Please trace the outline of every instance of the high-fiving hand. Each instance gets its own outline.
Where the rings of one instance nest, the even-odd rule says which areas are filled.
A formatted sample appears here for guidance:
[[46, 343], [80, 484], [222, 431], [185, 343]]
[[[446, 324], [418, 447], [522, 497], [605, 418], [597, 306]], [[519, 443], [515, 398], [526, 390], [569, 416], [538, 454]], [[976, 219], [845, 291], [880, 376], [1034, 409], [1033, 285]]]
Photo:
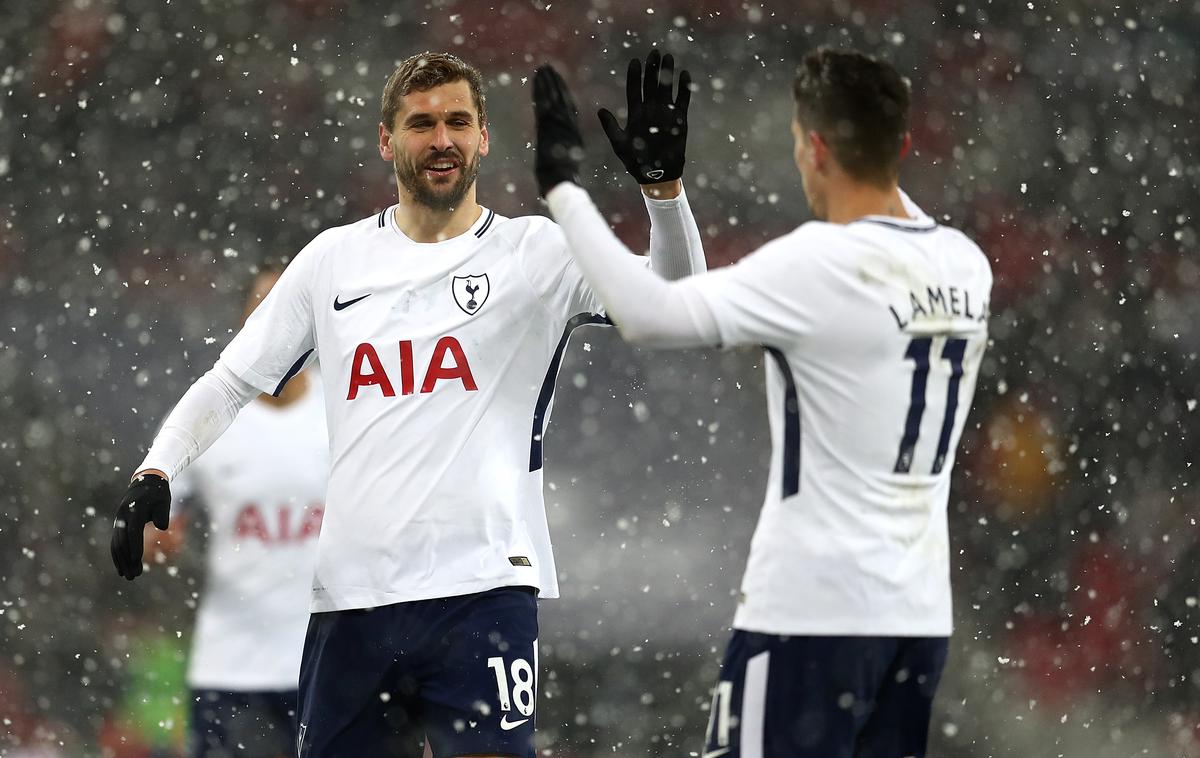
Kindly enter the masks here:
[[124, 498], [118, 507], [114, 519], [110, 548], [115, 567], [122, 577], [132, 580], [143, 572], [142, 561], [144, 546], [144, 527], [151, 522], [160, 530], [168, 530], [171, 496], [168, 481], [160, 476], [148, 473], [137, 476], [130, 484]]
[[627, 99], [628, 121], [625, 129], [621, 128], [616, 117], [606, 109], [600, 109], [598, 116], [617, 156], [640, 185], [678, 180], [682, 175], [684, 165], [691, 77], [687, 70], [680, 71], [677, 94], [673, 97], [673, 57], [669, 54], [663, 56], [655, 49], [647, 57], [643, 74], [641, 62], [636, 58], [630, 62], [627, 74]]
[[577, 109], [565, 82], [553, 67], [547, 64], [536, 68], [533, 85], [533, 95], [536, 131], [535, 173], [540, 194], [543, 198], [556, 185], [563, 182], [577, 183], [584, 153], [583, 142], [578, 123]]

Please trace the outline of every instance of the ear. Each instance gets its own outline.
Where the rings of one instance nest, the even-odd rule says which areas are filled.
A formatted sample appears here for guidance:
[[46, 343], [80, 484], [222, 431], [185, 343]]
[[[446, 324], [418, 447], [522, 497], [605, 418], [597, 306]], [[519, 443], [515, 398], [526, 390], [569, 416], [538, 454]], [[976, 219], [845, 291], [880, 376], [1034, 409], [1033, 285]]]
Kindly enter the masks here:
[[911, 148], [912, 141], [910, 132], [906, 132], [903, 136], [900, 152], [900, 158], [902, 159], [907, 156]]
[[824, 172], [827, 166], [830, 158], [830, 152], [828, 146], [819, 133], [812, 131], [808, 135], [814, 167], [819, 171]]
[[489, 134], [487, 126], [485, 124], [481, 129], [481, 138], [479, 150], [479, 156], [487, 156], [489, 149]]
[[381, 158], [389, 162], [394, 161], [395, 155], [391, 142], [391, 134], [382, 122], [379, 125], [379, 150]]

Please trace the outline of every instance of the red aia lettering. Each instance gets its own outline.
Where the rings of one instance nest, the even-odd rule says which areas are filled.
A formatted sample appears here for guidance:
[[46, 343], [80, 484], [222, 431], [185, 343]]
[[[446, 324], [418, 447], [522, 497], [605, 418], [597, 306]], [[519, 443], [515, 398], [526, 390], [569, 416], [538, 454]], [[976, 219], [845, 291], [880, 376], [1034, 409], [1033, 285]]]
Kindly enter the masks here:
[[323, 505], [315, 504], [306, 509], [298, 527], [293, 532], [292, 523], [292, 509], [288, 506], [280, 506], [277, 511], [277, 521], [278, 531], [275, 536], [270, 533], [268, 523], [259, 507], [255, 504], [246, 504], [236, 517], [234, 531], [239, 540], [257, 539], [264, 544], [270, 544], [294, 542], [301, 542], [319, 534], [323, 515]]
[[[477, 391], [478, 387], [462, 347], [458, 340], [451, 336], [444, 336], [436, 343], [420, 389], [420, 393], [431, 393], [438, 381], [460, 380], [465, 391]], [[357, 345], [352, 362], [347, 400], [356, 399], [360, 387], [379, 385], [383, 397], [395, 397], [395, 390], [374, 347], [369, 343]], [[415, 383], [413, 345], [411, 340], [401, 340], [399, 344], [399, 363], [401, 395], [414, 395]]]
[[304, 518], [301, 523], [297, 539], [302, 540], [318, 536], [321, 526], [323, 518], [323, 505], [319, 504], [315, 504], [306, 510]]
[[[385, 397], [395, 397], [395, 391], [373, 346], [368, 343], [362, 343], [356, 348], [351, 367], [351, 373], [348, 400], [356, 399], [360, 386], [379, 385]], [[370, 364], [370, 373], [364, 373], [363, 369], [364, 360]]]
[[235, 521], [235, 533], [239, 539], [257, 538], [265, 544], [271, 541], [266, 522], [256, 504], [248, 504], [242, 508]]
[[[438, 380], [460, 379], [466, 391], [477, 391], [477, 387], [472, 375], [464, 353], [461, 346], [457, 340], [449, 335], [440, 339], [435, 347], [434, 352], [421, 389], [422, 394], [432, 392], [435, 385]], [[454, 358], [454, 364], [448, 368], [443, 365], [447, 352]]]

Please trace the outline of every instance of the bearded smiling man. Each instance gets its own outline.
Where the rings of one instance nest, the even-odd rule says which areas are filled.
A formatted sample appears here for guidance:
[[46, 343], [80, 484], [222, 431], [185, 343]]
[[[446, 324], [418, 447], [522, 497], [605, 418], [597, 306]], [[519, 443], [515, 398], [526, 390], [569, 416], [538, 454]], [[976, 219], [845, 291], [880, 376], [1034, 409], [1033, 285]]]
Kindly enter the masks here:
[[[489, 143], [480, 83], [462, 80], [444, 86], [423, 90], [421, 85], [436, 82], [444, 73], [436, 66], [425, 65], [408, 70], [403, 66], [395, 71], [385, 88], [379, 133], [381, 156], [393, 162], [399, 192], [402, 198], [407, 193], [411, 201], [405, 210], [416, 216], [424, 215], [431, 211], [442, 213], [452, 212], [462, 204], [468, 193], [472, 195], [470, 205], [474, 207], [474, 187], [482, 157], [488, 153]], [[435, 132], [436, 123], [432, 114], [438, 110], [446, 111], [445, 129]], [[397, 119], [406, 89], [409, 100], [402, 119]], [[463, 154], [463, 149], [472, 151], [469, 162]]]
[[[260, 393], [276, 394], [306, 365], [320, 356], [329, 430], [331, 467], [299, 681], [298, 753], [302, 756], [418, 755], [423, 741], [435, 756], [532, 756], [537, 676], [537, 599], [559, 594], [542, 496], [542, 438], [564, 349], [572, 328], [608, 322], [571, 256], [562, 229], [544, 216], [505, 218], [477, 203], [475, 179], [489, 146], [481, 73], [452, 54], [426, 53], [404, 60], [384, 88], [379, 131], [379, 155], [395, 167], [398, 202], [377, 215], [323, 232], [300, 252], [208, 373], [192, 386], [168, 416], [116, 512], [111, 549], [118, 572], [129, 580], [141, 574], [144, 526], [168, 527], [171, 481], [227, 428], [241, 408]], [[705, 269], [699, 234], [680, 183], [686, 127], [686, 106], [662, 112], [642, 107], [654, 101], [660, 68], [656, 53], [647, 64], [647, 102], [629, 103], [641, 115], [613, 146], [627, 167], [666, 154], [668, 168], [639, 172], [651, 221], [650, 266], [674, 279]], [[572, 179], [555, 162], [538, 162], [540, 190]], [[671, 80], [669, 56], [660, 70]]]

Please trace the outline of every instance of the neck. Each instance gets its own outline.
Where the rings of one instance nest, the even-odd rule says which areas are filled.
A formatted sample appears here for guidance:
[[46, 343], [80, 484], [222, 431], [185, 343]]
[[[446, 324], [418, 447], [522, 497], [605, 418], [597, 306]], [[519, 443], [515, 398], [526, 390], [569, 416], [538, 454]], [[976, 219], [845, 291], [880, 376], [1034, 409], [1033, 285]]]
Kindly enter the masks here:
[[465, 233], [479, 217], [481, 209], [476, 200], [476, 192], [473, 184], [457, 207], [447, 210], [436, 210], [415, 201], [412, 196], [401, 188], [399, 192], [399, 202], [394, 213], [394, 217], [398, 227], [408, 238], [419, 243], [430, 243], [443, 241]]
[[831, 223], [844, 224], [866, 216], [888, 216], [907, 219], [912, 218], [905, 209], [898, 187], [893, 184], [885, 188], [846, 180], [841, 187], [831, 187], [828, 196], [828, 210], [826, 220]]
[[307, 372], [301, 372], [288, 381], [278, 397], [266, 394], [258, 395], [260, 401], [277, 408], [283, 408], [301, 399], [308, 389], [309, 381]]

